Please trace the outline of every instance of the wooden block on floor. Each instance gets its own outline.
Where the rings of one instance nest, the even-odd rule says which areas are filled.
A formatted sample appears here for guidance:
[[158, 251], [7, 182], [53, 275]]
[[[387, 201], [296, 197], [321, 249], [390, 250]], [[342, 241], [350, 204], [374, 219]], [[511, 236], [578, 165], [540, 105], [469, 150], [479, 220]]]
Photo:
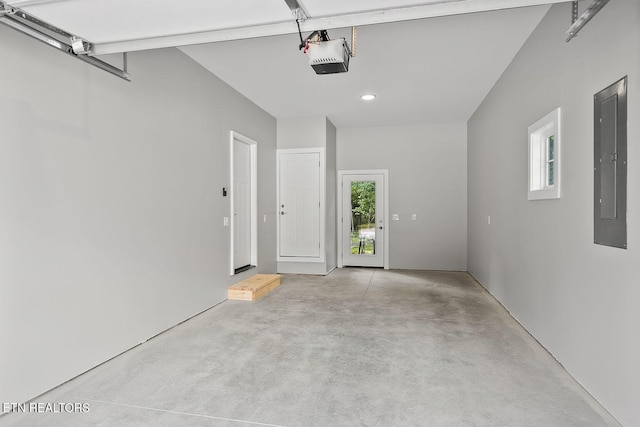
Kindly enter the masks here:
[[280, 275], [276, 274], [257, 274], [229, 287], [228, 290], [228, 299], [233, 300], [255, 301], [274, 289], [280, 285]]

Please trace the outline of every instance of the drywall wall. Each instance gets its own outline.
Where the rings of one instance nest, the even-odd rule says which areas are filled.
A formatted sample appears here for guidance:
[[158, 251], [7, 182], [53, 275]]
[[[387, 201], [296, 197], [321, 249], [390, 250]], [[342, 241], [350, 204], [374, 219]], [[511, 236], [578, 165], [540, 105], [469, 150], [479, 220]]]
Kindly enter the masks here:
[[325, 119], [326, 127], [326, 151], [325, 149], [326, 159], [325, 163], [326, 169], [326, 181], [325, 190], [326, 194], [325, 213], [325, 255], [326, 271], [329, 272], [336, 268], [337, 264], [337, 224], [336, 220], [337, 200], [337, 192], [336, 181], [337, 177], [336, 162], [336, 128], [328, 118]]
[[326, 146], [326, 138], [327, 134], [326, 123], [326, 117], [317, 117], [287, 118], [277, 120], [277, 149], [306, 148], [317, 148]]
[[[275, 271], [276, 120], [176, 49], [129, 54], [129, 69], [134, 82], [128, 83], [0, 25], [3, 88], [0, 94], [0, 116], [4, 125], [0, 141], [0, 280], [0, 402], [24, 402], [174, 325], [226, 299], [226, 286], [251, 273]], [[223, 226], [223, 217], [230, 215], [229, 198], [222, 198], [222, 188], [230, 185], [229, 150], [231, 129], [258, 141], [259, 201], [259, 267], [238, 277], [229, 277], [229, 228]]]
[[[389, 169], [389, 213], [399, 215], [399, 221], [385, 219], [389, 228], [390, 268], [413, 269], [466, 270], [466, 124], [447, 124], [439, 125], [365, 128], [342, 128], [337, 130], [337, 170]], [[417, 220], [411, 219], [414, 212]]]
[[[640, 245], [639, 211], [640, 153], [637, 142], [640, 138], [640, 83], [640, 4], [635, 0], [621, 0], [607, 4], [569, 44], [565, 42], [571, 9], [570, 3], [553, 6], [468, 123], [468, 190], [469, 270], [565, 367], [592, 394], [624, 425], [640, 425], [640, 363], [639, 309], [640, 285], [637, 276]], [[593, 95], [626, 75], [629, 76], [628, 111], [628, 251], [593, 244]], [[562, 107], [562, 198], [554, 200], [527, 201], [527, 127], [557, 107]]]

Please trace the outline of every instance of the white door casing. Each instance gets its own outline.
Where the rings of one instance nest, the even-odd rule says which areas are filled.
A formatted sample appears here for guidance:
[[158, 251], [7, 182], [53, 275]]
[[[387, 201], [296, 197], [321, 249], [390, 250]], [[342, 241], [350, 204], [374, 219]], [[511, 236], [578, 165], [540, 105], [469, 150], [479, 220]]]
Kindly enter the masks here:
[[234, 168], [233, 195], [234, 253], [234, 269], [249, 265], [251, 264], [251, 180], [250, 165], [251, 167], [250, 145], [234, 138], [233, 151]]
[[234, 275], [237, 268], [249, 265], [257, 266], [257, 142], [231, 130], [230, 137], [230, 151], [231, 155], [230, 168], [231, 172], [230, 201], [230, 252], [231, 257], [230, 268], [230, 274]]

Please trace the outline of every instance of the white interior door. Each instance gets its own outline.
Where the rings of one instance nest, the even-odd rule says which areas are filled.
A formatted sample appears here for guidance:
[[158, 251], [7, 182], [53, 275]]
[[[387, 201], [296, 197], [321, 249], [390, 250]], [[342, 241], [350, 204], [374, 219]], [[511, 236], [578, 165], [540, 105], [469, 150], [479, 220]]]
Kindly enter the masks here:
[[320, 258], [320, 152], [280, 152], [279, 158], [279, 257], [297, 257]]
[[252, 224], [251, 217], [252, 208], [251, 203], [251, 145], [234, 138], [233, 145], [233, 236], [233, 265], [234, 269], [245, 267], [251, 265], [251, 242], [252, 244], [251, 231]]
[[384, 174], [350, 174], [344, 173], [342, 177], [342, 265], [349, 266], [384, 267], [385, 233], [385, 189]]

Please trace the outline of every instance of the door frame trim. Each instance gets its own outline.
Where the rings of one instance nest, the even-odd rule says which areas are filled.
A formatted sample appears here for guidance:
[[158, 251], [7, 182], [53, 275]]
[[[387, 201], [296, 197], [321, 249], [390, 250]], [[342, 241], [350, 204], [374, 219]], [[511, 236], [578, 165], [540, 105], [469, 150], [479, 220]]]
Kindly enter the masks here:
[[376, 170], [339, 170], [337, 180], [337, 219], [338, 217], [337, 236], [338, 254], [337, 267], [340, 268], [344, 267], [343, 260], [343, 224], [344, 220], [343, 215], [343, 181], [344, 175], [370, 175], [379, 174], [383, 175], [384, 183], [384, 193], [383, 202], [384, 220], [383, 237], [384, 235], [383, 254], [383, 267], [386, 271], [390, 268], [389, 263], [389, 228], [390, 223], [389, 218], [389, 188], [388, 169], [378, 169]]
[[[325, 224], [326, 182], [325, 151], [324, 147], [318, 147], [316, 148], [299, 148], [277, 149], [276, 173], [277, 177], [276, 195], [277, 201], [277, 228], [277, 243], [276, 262], [300, 262], [325, 263]], [[308, 153], [318, 153], [320, 162], [319, 169], [320, 176], [319, 177], [319, 204], [319, 240], [320, 248], [319, 257], [302, 257], [280, 256], [280, 227], [279, 208], [281, 204], [280, 199], [280, 154], [306, 154]]]
[[250, 265], [257, 267], [258, 263], [258, 201], [257, 172], [257, 142], [233, 130], [230, 133], [230, 160], [229, 209], [230, 252], [230, 276], [235, 276], [234, 257], [234, 185], [234, 144], [236, 140], [242, 143], [249, 145], [250, 151], [250, 164], [251, 186], [250, 190], [251, 196], [251, 228], [250, 232], [251, 236], [251, 260]]

